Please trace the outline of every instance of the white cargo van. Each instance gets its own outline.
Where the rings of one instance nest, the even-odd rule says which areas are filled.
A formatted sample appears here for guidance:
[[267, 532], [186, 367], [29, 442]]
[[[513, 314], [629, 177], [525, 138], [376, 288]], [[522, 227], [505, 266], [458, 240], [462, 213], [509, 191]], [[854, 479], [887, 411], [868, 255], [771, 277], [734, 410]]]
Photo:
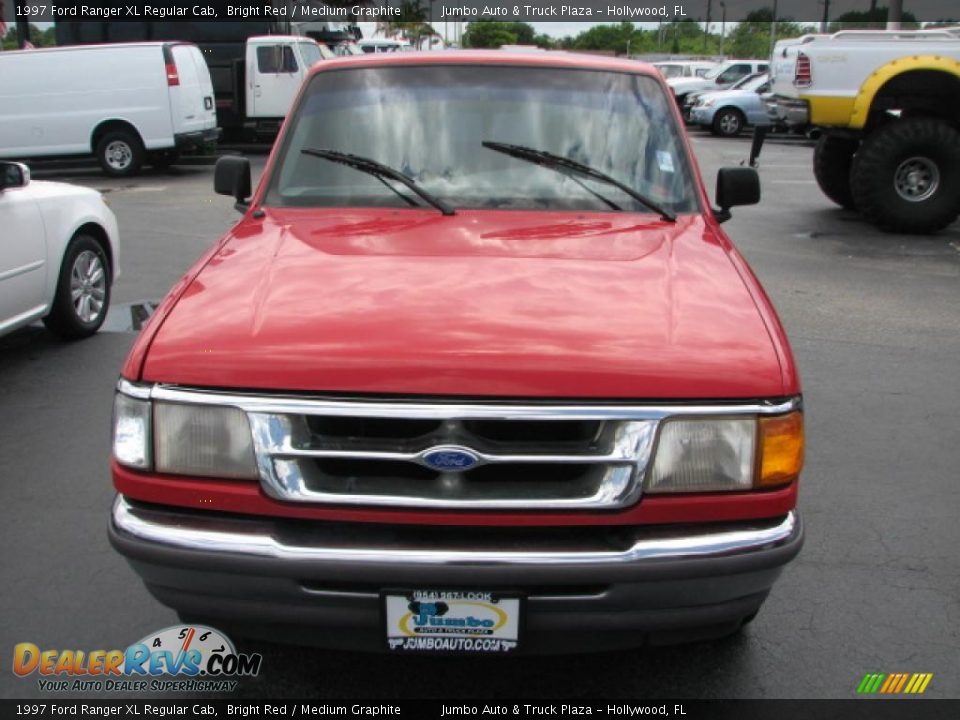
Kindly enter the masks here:
[[214, 141], [218, 136], [213, 91], [209, 71], [198, 47], [186, 42], [146, 42], [102, 45], [81, 45], [0, 53], [0, 159], [19, 159], [94, 154], [107, 175], [126, 176], [137, 173], [145, 162], [161, 165], [170, 163], [179, 151]]

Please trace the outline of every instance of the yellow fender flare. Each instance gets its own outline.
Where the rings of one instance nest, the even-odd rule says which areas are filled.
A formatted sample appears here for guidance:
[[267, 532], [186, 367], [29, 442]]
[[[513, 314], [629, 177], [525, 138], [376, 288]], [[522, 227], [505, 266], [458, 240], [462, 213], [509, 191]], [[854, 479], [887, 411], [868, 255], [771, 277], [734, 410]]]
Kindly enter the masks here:
[[960, 60], [939, 55], [912, 55], [898, 58], [874, 71], [864, 82], [855, 98], [850, 120], [849, 127], [859, 129], [865, 126], [871, 106], [877, 93], [892, 78], [905, 72], [920, 70], [928, 70], [943, 71], [956, 76], [960, 79]]

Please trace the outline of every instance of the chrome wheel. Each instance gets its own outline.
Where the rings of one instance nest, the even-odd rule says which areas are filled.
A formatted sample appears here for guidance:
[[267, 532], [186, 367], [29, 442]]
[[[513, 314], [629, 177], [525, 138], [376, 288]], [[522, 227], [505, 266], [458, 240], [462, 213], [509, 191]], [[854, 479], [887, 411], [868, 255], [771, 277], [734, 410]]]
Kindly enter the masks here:
[[739, 118], [735, 112], [729, 112], [722, 115], [719, 122], [721, 132], [725, 135], [732, 135], [736, 134], [740, 131], [741, 123]]
[[105, 269], [101, 258], [94, 252], [90, 250], [85, 250], [77, 255], [71, 270], [70, 281], [71, 302], [77, 317], [82, 323], [91, 323], [98, 319], [104, 308], [106, 298], [107, 280]]
[[133, 150], [127, 142], [120, 140], [115, 140], [106, 145], [104, 152], [104, 160], [111, 169], [122, 172], [130, 166], [133, 160]]
[[896, 191], [901, 198], [910, 202], [920, 202], [932, 196], [938, 190], [940, 179], [940, 175], [937, 165], [927, 158], [918, 156], [907, 159], [899, 165], [895, 173], [894, 182]]

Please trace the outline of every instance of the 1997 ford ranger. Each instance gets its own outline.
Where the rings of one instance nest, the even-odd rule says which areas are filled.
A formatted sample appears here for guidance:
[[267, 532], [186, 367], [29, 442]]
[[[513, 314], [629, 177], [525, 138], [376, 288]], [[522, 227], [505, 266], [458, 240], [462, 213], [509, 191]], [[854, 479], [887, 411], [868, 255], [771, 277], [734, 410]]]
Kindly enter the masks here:
[[800, 551], [803, 530], [795, 509], [804, 442], [800, 385], [785, 333], [759, 283], [721, 228], [731, 206], [759, 201], [758, 174], [751, 168], [721, 169], [712, 211], [668, 89], [651, 66], [613, 59], [551, 53], [462, 52], [386, 55], [330, 60], [311, 69], [255, 192], [245, 158], [222, 158], [215, 171], [216, 190], [234, 196], [244, 216], [173, 288], [134, 344], [117, 387], [113, 433], [111, 542], [127, 558], [155, 597], [185, 619], [245, 635], [346, 649], [478, 653], [582, 651], [709, 637], [732, 632], [755, 615], [784, 565]]

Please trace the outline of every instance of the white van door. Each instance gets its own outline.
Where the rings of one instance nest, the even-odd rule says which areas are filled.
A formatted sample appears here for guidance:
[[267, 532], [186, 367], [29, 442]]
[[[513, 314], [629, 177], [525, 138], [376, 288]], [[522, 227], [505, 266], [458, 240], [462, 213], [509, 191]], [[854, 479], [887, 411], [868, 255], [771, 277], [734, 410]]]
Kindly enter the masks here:
[[302, 81], [304, 74], [303, 59], [299, 58], [293, 43], [278, 42], [248, 45], [247, 80], [247, 117], [252, 118], [276, 118], [285, 117]]
[[208, 69], [197, 46], [186, 44], [174, 44], [163, 47], [167, 65], [168, 87], [170, 94], [174, 134], [195, 133], [215, 127], [216, 122], [213, 91]]

